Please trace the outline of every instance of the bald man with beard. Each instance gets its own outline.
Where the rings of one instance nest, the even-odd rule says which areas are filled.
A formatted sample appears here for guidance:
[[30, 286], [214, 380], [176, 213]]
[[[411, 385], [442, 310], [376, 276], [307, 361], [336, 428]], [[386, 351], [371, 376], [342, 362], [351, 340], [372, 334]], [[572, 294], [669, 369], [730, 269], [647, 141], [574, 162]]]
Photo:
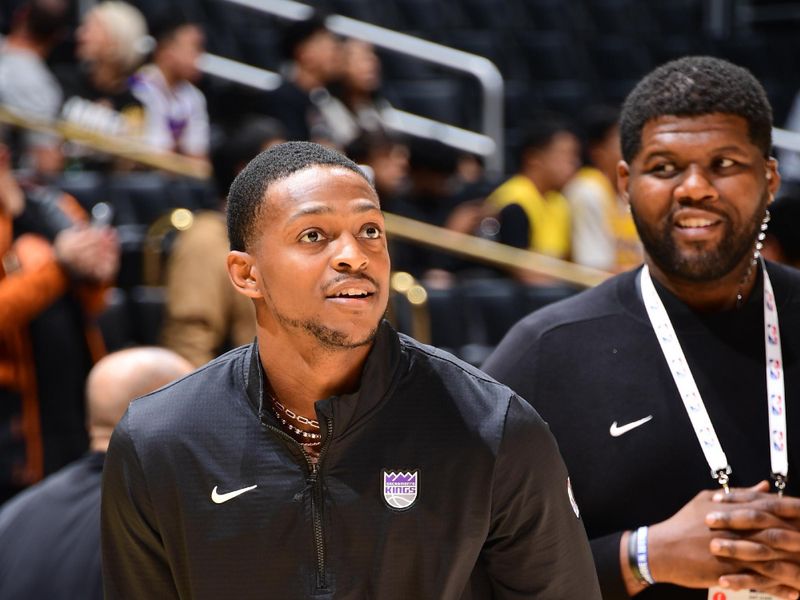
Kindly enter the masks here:
[[111, 433], [131, 401], [189, 373], [193, 368], [189, 362], [171, 351], [159, 348], [144, 347], [124, 350], [109, 355], [99, 361], [89, 374], [86, 390], [90, 452], [11, 500], [0, 509], [0, 598], [102, 599], [100, 548], [100, 495], [103, 464]]

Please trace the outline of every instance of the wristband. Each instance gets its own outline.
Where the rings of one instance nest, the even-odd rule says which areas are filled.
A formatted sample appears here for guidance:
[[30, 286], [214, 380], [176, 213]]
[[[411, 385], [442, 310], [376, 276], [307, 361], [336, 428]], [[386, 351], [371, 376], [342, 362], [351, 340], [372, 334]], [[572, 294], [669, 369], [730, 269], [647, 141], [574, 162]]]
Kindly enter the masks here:
[[648, 538], [648, 527], [642, 526], [637, 531], [637, 546], [636, 557], [638, 569], [642, 577], [647, 583], [651, 585], [655, 583], [650, 572], [648, 557], [648, 546], [647, 542]]
[[641, 585], [647, 585], [648, 583], [642, 575], [641, 571], [640, 571], [637, 557], [638, 545], [638, 534], [637, 530], [631, 530], [629, 534], [627, 553], [629, 567], [632, 574], [637, 583]]

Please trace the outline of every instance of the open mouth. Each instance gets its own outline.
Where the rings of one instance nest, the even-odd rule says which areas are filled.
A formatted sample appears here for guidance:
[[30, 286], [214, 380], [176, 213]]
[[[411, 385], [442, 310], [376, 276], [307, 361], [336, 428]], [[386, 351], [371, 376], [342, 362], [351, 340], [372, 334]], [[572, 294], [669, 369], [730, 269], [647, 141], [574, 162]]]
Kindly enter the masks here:
[[332, 298], [355, 299], [364, 299], [373, 296], [375, 292], [369, 292], [364, 290], [352, 289], [346, 289], [340, 291], [335, 294], [327, 297]]
[[675, 224], [679, 229], [702, 229], [711, 227], [719, 223], [718, 219], [699, 218], [696, 217], [692, 218], [688, 218], [678, 219]]

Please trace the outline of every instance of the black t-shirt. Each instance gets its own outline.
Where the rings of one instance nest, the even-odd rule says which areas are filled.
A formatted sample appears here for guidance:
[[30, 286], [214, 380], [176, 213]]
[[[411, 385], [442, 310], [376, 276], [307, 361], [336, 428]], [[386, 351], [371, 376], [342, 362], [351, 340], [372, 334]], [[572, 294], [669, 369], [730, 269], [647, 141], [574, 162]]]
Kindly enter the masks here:
[[[656, 523], [672, 515], [702, 489], [717, 489], [642, 304], [636, 270], [616, 277], [598, 287], [534, 313], [515, 326], [484, 365], [484, 370], [531, 402], [551, 427], [568, 467], [594, 553], [604, 599], [626, 598], [619, 568], [619, 538], [622, 531]], [[750, 486], [770, 476], [763, 323], [762, 284], [760, 276], [752, 295], [743, 308], [705, 316], [694, 312], [661, 286], [655, 286], [663, 300], [733, 472], [732, 486]], [[794, 269], [772, 264], [768, 268], [778, 304], [785, 367], [789, 458], [789, 495], [800, 495], [800, 409], [792, 410], [800, 384], [800, 274]], [[657, 584], [637, 596], [643, 599], [705, 599], [707, 592]], [[609, 433], [612, 423], [623, 425], [651, 416], [649, 421], [616, 438]]]

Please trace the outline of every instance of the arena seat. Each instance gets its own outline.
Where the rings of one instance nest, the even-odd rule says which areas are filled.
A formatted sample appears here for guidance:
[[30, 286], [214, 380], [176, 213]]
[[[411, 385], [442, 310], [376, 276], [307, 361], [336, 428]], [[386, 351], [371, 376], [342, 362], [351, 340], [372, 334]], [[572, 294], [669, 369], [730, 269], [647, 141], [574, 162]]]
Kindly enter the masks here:
[[129, 292], [130, 315], [132, 327], [132, 336], [136, 343], [146, 345], [156, 345], [160, 343], [161, 328], [163, 323], [166, 300], [166, 289], [159, 286], [135, 286]]
[[127, 296], [124, 290], [115, 287], [108, 290], [106, 294], [106, 307], [96, 320], [103, 337], [107, 351], [112, 352], [123, 348], [130, 344], [131, 335]]

